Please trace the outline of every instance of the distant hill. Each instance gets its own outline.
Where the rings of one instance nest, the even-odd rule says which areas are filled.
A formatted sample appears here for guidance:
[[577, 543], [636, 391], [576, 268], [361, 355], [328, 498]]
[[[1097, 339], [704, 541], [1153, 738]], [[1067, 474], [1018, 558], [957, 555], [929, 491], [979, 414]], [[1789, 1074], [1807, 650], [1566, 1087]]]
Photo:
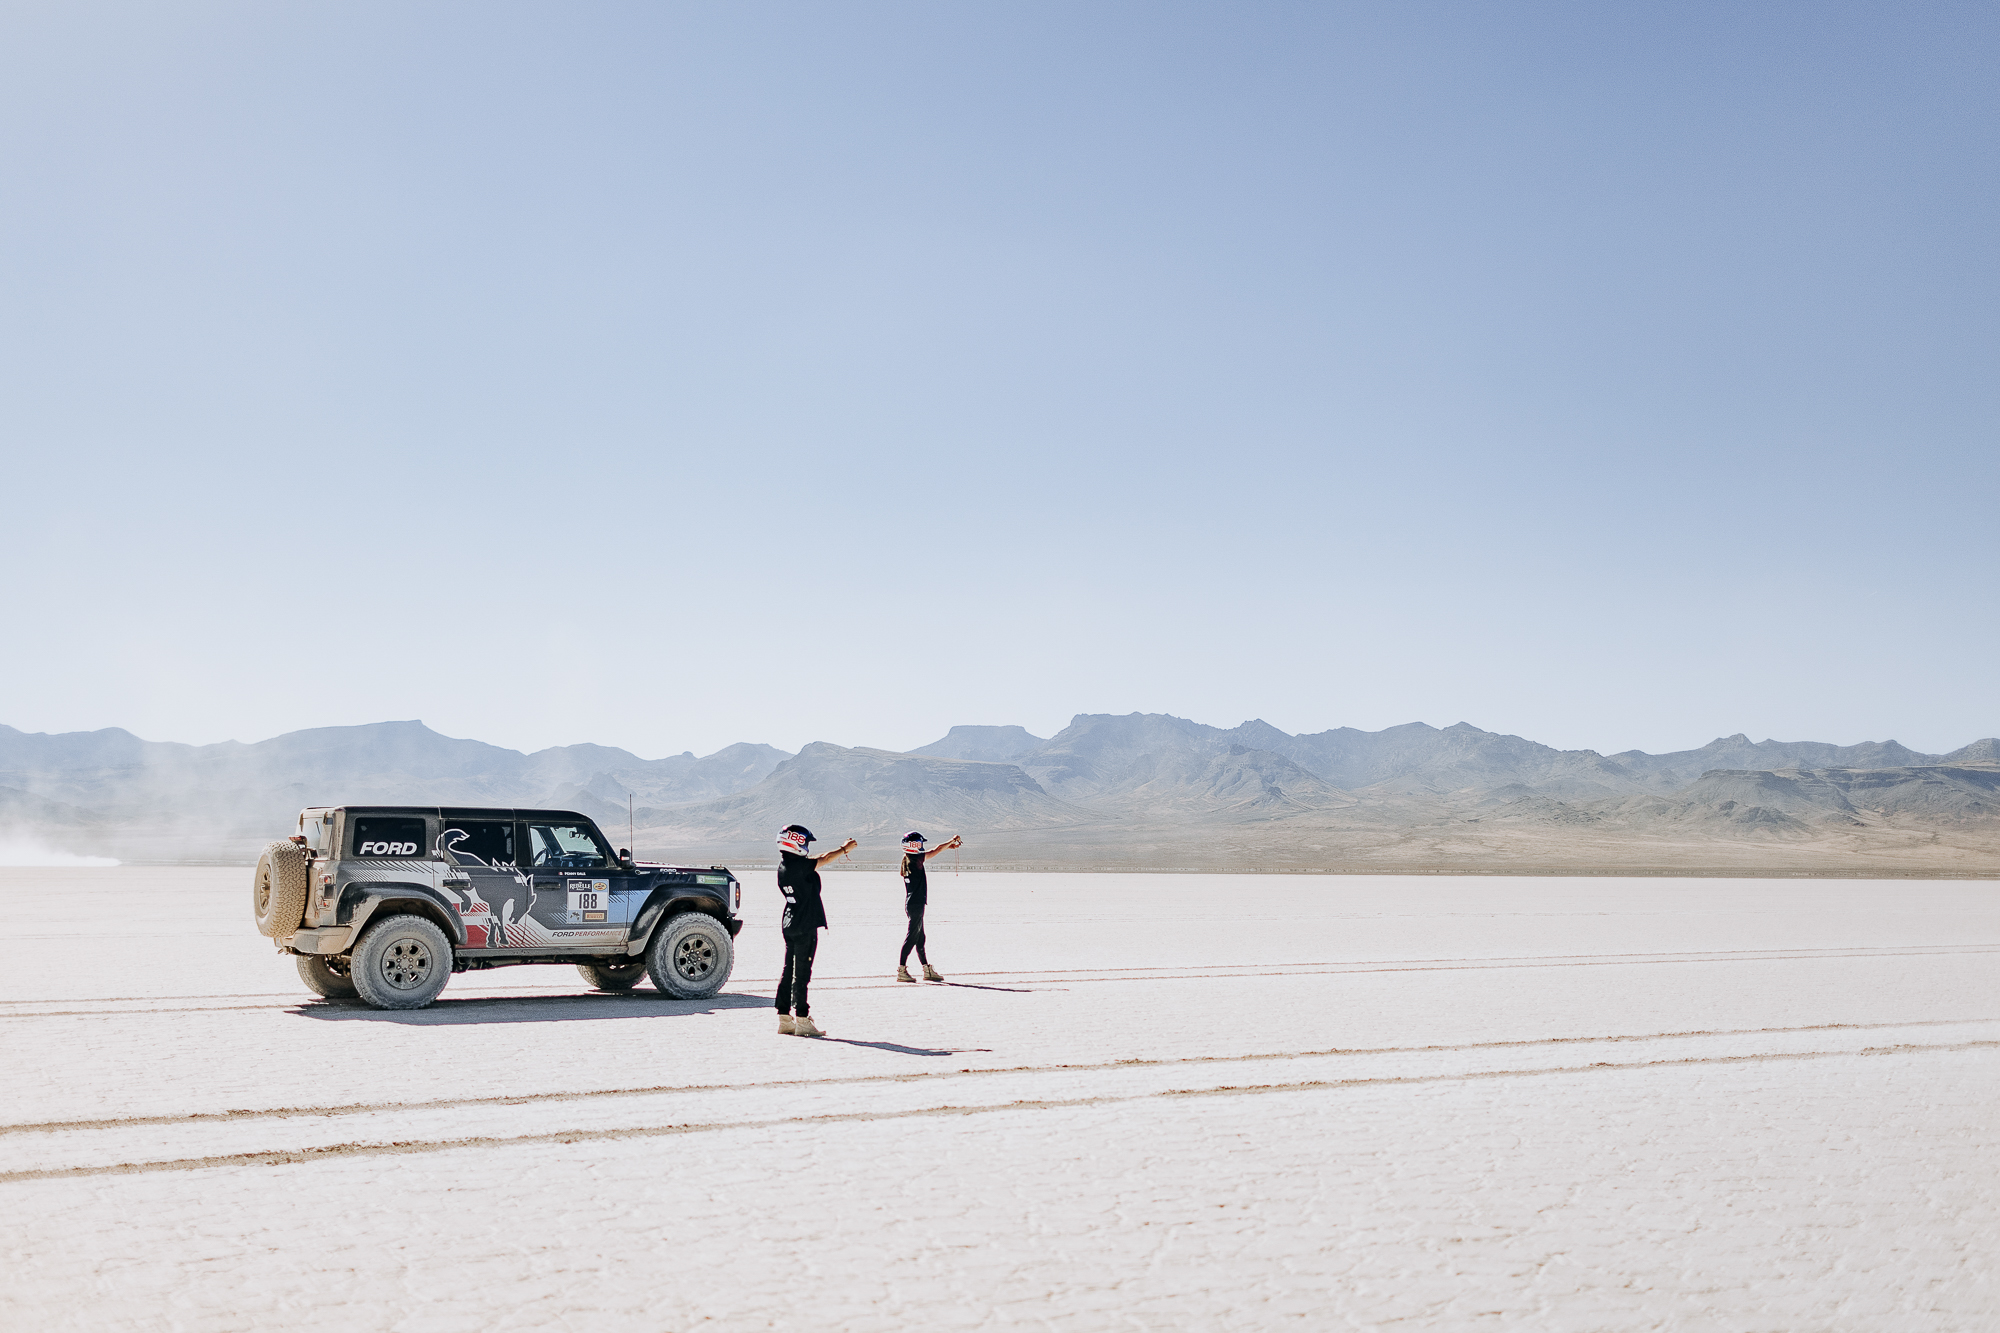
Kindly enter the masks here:
[[952, 727], [945, 738], [910, 752], [921, 756], [988, 762], [1012, 762], [1047, 742], [1016, 725], [1001, 726], [961, 725]]
[[1162, 714], [1080, 715], [1046, 742], [1017, 727], [960, 727], [907, 758], [955, 758], [1009, 775], [980, 774], [980, 789], [1007, 791], [1006, 800], [975, 806], [954, 795], [969, 771], [911, 767], [889, 782], [882, 752], [813, 746], [757, 786], [699, 809], [652, 812], [654, 840], [744, 860], [766, 860], [774, 829], [798, 817], [828, 841], [857, 835], [878, 859], [894, 852], [880, 841], [900, 824], [974, 837], [981, 857], [1003, 864], [1354, 869], [1537, 867], [1559, 871], [1581, 866], [1961, 873], [2000, 872], [2000, 818], [1983, 785], [2000, 777], [1995, 741], [1979, 741], [1947, 756], [1919, 754], [1891, 741], [1851, 747], [1724, 737], [1697, 751], [1657, 756], [1561, 750], [1461, 723], [1440, 729], [1416, 722], [1371, 733], [1345, 728], [1294, 737], [1258, 719], [1225, 729]]
[[[89, 818], [112, 830], [119, 854], [145, 857], [163, 847], [170, 855], [211, 856], [269, 838], [307, 804], [361, 802], [489, 804], [577, 808], [586, 803], [607, 818], [614, 807], [622, 823], [628, 793], [640, 804], [663, 805], [710, 799], [753, 786], [790, 755], [768, 745], [738, 744], [701, 758], [690, 753], [647, 761], [621, 749], [586, 744], [549, 748], [532, 754], [440, 735], [416, 721], [298, 731], [253, 744], [230, 742], [201, 746], [144, 741], [120, 729], [55, 735], [30, 734], [0, 725], [0, 786], [19, 793], [12, 803], [0, 802], [0, 824], [38, 832]], [[23, 797], [51, 803], [76, 813], [64, 820], [21, 816]]]
[[1089, 822], [1091, 814], [1054, 798], [1017, 766], [813, 743], [779, 766], [760, 783], [732, 796], [668, 810], [648, 810], [648, 827], [725, 840], [771, 838], [786, 824], [802, 823], [829, 842], [836, 836], [865, 835], [895, 843], [905, 831], [946, 828], [1021, 829]]
[[1123, 812], [1127, 818], [1141, 820], [1166, 816], [1191, 821], [1240, 821], [1276, 819], [1307, 812], [1350, 808], [1360, 803], [1358, 798], [1327, 783], [1283, 755], [1232, 743], [1224, 747], [1149, 752], [1137, 758], [1093, 804]]
[[1724, 737], [1696, 750], [1661, 755], [1565, 750], [1463, 724], [1288, 734], [1258, 719], [1225, 729], [1163, 714], [1081, 715], [1047, 740], [1016, 726], [962, 726], [911, 753], [813, 743], [795, 755], [758, 743], [647, 760], [619, 748], [584, 743], [527, 753], [440, 735], [416, 721], [306, 730], [258, 742], [194, 746], [143, 740], [119, 729], [49, 736], [0, 727], [0, 834], [22, 830], [64, 850], [145, 858], [245, 858], [307, 804], [367, 801], [545, 806], [583, 810], [622, 836], [629, 807], [642, 854], [698, 862], [768, 862], [777, 828], [804, 822], [828, 845], [849, 835], [862, 839], [861, 864], [887, 864], [903, 831], [968, 835], [968, 864], [1251, 869], [1634, 869], [1701, 872], [2000, 873], [2000, 741], [1982, 739], [1943, 756], [1921, 754], [1890, 740], [1851, 746]]

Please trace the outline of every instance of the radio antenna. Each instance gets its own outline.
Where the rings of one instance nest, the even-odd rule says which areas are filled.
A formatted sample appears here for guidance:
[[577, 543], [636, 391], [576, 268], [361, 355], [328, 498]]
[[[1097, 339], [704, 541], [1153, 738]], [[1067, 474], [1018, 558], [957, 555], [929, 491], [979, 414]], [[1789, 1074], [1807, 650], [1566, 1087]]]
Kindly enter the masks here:
[[635, 827], [633, 807], [633, 795], [628, 789], [628, 853], [635, 864], [636, 862], [636, 846]]

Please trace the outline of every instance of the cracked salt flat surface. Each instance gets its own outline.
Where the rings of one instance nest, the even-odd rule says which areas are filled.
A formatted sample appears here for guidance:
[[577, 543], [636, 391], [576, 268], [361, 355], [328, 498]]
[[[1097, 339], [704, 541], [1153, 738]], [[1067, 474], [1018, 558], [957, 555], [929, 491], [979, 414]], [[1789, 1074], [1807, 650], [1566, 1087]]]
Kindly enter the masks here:
[[1985, 1328], [2000, 1322], [1995, 1276], [2000, 920], [1985, 884], [1062, 876], [940, 876], [930, 922], [949, 987], [887, 983], [900, 921], [891, 878], [836, 874], [815, 1010], [835, 1041], [778, 1038], [765, 1000], [777, 962], [769, 892], [755, 893], [731, 992], [705, 1005], [583, 995], [573, 972], [533, 969], [457, 977], [436, 1009], [398, 1017], [312, 1001], [242, 917], [243, 872], [123, 869], [0, 872], [0, 900], [15, 908], [112, 894], [157, 908], [77, 963], [83, 924], [0, 941], [0, 1045], [9, 1092], [0, 1137], [0, 1317], [10, 1327], [673, 1328], [1104, 1327]]

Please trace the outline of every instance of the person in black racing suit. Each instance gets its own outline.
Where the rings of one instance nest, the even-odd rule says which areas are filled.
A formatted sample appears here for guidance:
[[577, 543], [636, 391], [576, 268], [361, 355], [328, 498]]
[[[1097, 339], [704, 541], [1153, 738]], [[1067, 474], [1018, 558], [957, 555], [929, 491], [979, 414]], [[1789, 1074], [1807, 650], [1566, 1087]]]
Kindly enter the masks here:
[[913, 947], [921, 963], [925, 981], [941, 982], [945, 979], [930, 964], [927, 957], [924, 915], [927, 904], [927, 860], [945, 850], [959, 847], [963, 840], [958, 836], [926, 852], [924, 836], [919, 832], [913, 831], [905, 835], [902, 844], [901, 874], [904, 881], [908, 926], [901, 950], [895, 980], [914, 983], [915, 979], [908, 971], [907, 962]]
[[778, 886], [786, 901], [780, 925], [785, 943], [785, 957], [776, 999], [780, 1034], [813, 1037], [824, 1035], [809, 1017], [808, 989], [819, 929], [827, 925], [818, 867], [858, 846], [852, 838], [836, 850], [814, 857], [807, 851], [815, 836], [803, 827], [794, 823], [778, 835], [781, 859], [777, 874]]

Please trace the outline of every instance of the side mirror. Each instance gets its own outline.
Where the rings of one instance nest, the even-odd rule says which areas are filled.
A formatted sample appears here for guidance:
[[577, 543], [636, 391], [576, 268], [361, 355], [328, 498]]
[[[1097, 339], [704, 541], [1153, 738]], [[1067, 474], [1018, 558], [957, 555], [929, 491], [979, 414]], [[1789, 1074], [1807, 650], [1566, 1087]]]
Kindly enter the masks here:
[[618, 858], [621, 864], [629, 867], [634, 864], [631, 851], [622, 847], [618, 852]]

